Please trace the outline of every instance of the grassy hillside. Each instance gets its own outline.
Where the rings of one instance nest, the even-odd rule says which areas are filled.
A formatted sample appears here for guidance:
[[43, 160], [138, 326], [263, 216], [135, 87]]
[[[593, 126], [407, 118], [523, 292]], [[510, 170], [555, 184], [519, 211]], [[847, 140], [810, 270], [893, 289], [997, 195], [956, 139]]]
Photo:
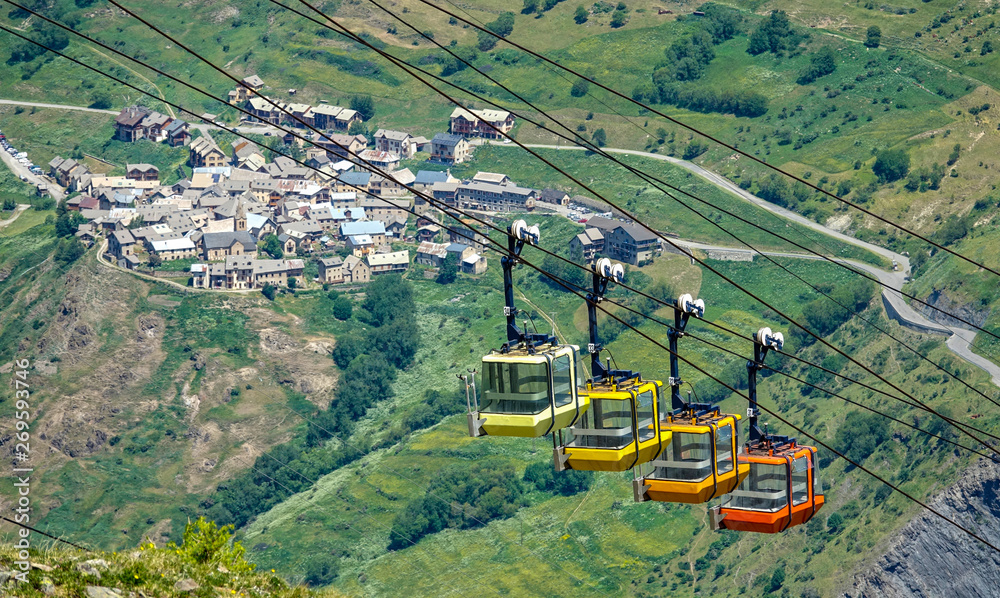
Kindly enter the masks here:
[[[793, 596], [811, 586], [828, 596], [859, 562], [916, 511], [902, 497], [890, 497], [877, 482], [835, 460], [823, 469], [829, 503], [816, 524], [773, 538], [714, 534], [705, 529], [704, 507], [632, 503], [628, 475], [599, 474], [587, 492], [567, 497], [532, 491], [516, 516], [467, 531], [450, 530], [419, 540], [416, 545], [386, 552], [393, 520], [412, 501], [421, 497], [438, 472], [452, 464], [469, 464], [490, 458], [508, 462], [522, 472], [527, 464], [551, 460], [547, 442], [505, 438], [468, 439], [463, 417], [454, 415], [432, 429], [403, 437], [398, 444], [318, 480], [316, 485], [263, 515], [246, 529], [243, 538], [260, 564], [302, 569], [318, 554], [333, 554], [343, 566], [337, 587], [349, 593], [392, 593], [402, 586], [420, 596], [492, 586], [503, 594], [590, 595], [625, 592], [649, 596], [666, 591], [679, 595], [764, 593], [775, 567], [784, 567]], [[833, 336], [839, 345], [892, 380], [939, 407], [946, 402], [954, 415], [980, 413], [975, 396], [944, 380], [936, 370], [905, 355], [861, 323], [851, 323]], [[939, 489], [955, 476], [967, 459], [904, 428], [892, 426], [893, 440], [885, 441], [865, 463], [920, 497]], [[455, 330], [449, 323], [426, 337], [437, 356], [453, 337], [464, 339], [452, 353], [466, 355], [456, 361], [446, 353], [431, 369], [416, 367], [422, 385], [450, 387], [452, 375], [475, 365], [483, 346], [475, 341], [487, 322], [476, 324], [481, 306], [496, 305], [500, 298], [493, 290], [460, 286], [452, 289], [469, 323]], [[796, 423], [843, 451], [851, 432], [838, 429], [852, 408], [815, 392], [804, 396], [797, 385], [773, 376], [762, 385], [765, 406], [778, 409]], [[709, 317], [746, 331], [775, 321], [763, 308], [752, 306], [704, 272], [699, 295], [709, 300]], [[771, 266], [716, 265], [800, 318], [803, 303], [813, 299]], [[633, 333], [625, 333], [609, 346], [619, 364], [640, 367], [647, 377], [665, 376], [666, 356]], [[556, 319], [559, 330], [572, 341], [584, 328], [564, 323], [573, 302], [527, 274], [521, 288], [533, 304]], [[683, 352], [701, 366], [728, 379], [743, 363], [686, 339]], [[929, 420], [889, 400], [843, 383], [819, 381], [872, 406], [927, 425]], [[921, 348], [981, 386], [984, 376], [949, 357], [940, 342], [929, 341]], [[844, 283], [842, 274], [822, 267], [791, 264], [801, 275], [837, 286]], [[698, 325], [697, 332], [746, 355], [746, 345]], [[926, 341], [884, 320], [876, 307], [865, 313], [914, 343]], [[822, 522], [836, 512], [848, 522], [841, 528], [828, 530]], [[796, 352], [808, 359], [822, 362], [828, 355], [814, 347]], [[691, 267], [676, 257], [667, 270], [676, 275]], [[421, 398], [412, 393], [396, 398], [396, 410]], [[646, 323], [642, 330], [665, 340], [664, 330]], [[741, 400], [726, 399], [725, 408], [742, 412]], [[976, 423], [995, 430], [996, 416], [987, 416]], [[701, 376], [687, 367], [683, 376], [697, 385]], [[710, 550], [709, 565], [697, 562]], [[844, 370], [858, 376], [855, 365]], [[422, 283], [421, 294], [434, 283]], [[414, 384], [408, 375], [401, 382]]]

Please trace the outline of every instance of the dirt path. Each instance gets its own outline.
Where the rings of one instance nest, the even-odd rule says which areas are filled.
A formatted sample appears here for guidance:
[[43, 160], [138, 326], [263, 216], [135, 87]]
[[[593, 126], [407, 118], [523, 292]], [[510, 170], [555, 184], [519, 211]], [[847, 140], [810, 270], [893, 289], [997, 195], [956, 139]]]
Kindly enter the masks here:
[[21, 214], [23, 212], [32, 206], [29, 204], [18, 204], [12, 216], [4, 220], [0, 220], [0, 229], [2, 229], [13, 223]]
[[[151, 80], [132, 68], [107, 54], [90, 45], [86, 45], [85, 47], [104, 58], [125, 69], [155, 89], [161, 100], [166, 100], [165, 96], [161, 89]], [[163, 103], [171, 118], [177, 118], [172, 108], [169, 104]]]

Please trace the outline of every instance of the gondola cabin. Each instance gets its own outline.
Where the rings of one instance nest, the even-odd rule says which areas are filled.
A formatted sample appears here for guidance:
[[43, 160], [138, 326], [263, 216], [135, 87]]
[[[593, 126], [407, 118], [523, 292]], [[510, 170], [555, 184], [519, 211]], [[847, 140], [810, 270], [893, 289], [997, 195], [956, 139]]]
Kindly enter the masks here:
[[611, 379], [590, 380], [579, 393], [587, 398], [590, 406], [576, 424], [559, 432], [559, 445], [556, 449], [556, 465], [558, 470], [567, 469], [618, 472], [625, 471], [655, 458], [670, 440], [670, 434], [660, 431], [658, 410], [660, 389], [663, 383], [659, 381], [644, 381], [637, 375], [623, 381]]
[[738, 443], [738, 423], [741, 418], [739, 414], [723, 414], [714, 406], [706, 412], [676, 412], [669, 414], [666, 420], [661, 422], [661, 430], [671, 436], [659, 457], [651, 462], [652, 472], [641, 480], [640, 487], [644, 487], [644, 495], [637, 494], [637, 499], [696, 504], [705, 502], [733, 491], [750, 472], [750, 464], [737, 461]]
[[482, 388], [479, 404], [479, 432], [496, 436], [537, 437], [574, 424], [585, 414], [589, 405], [588, 398], [579, 394], [578, 389], [583, 378], [579, 348], [574, 345], [557, 345], [547, 344], [530, 350], [524, 347], [512, 349], [506, 352], [492, 352], [482, 358]]
[[762, 448], [752, 448], [745, 454], [740, 455], [739, 461], [750, 466], [749, 474], [735, 491], [728, 495], [721, 506], [713, 509], [713, 527], [742, 531], [765, 533], [779, 533], [793, 526], [808, 522], [824, 504], [824, 496], [816, 465], [816, 451], [814, 447], [797, 445], [793, 439], [782, 443], [764, 443]]

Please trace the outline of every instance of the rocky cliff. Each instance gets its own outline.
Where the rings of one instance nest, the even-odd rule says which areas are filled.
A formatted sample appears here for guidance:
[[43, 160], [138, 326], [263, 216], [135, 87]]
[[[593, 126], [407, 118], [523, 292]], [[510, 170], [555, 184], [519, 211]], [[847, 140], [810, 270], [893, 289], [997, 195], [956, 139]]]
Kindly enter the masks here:
[[[842, 594], [842, 598], [983, 598], [1000, 596], [1000, 554], [929, 512], [925, 512], [905, 526], [891, 542], [888, 551], [856, 576], [850, 590]], [[957, 482], [928, 503], [936, 510], [974, 532], [995, 546], [1000, 546], [1000, 464], [982, 458], [967, 470]]]

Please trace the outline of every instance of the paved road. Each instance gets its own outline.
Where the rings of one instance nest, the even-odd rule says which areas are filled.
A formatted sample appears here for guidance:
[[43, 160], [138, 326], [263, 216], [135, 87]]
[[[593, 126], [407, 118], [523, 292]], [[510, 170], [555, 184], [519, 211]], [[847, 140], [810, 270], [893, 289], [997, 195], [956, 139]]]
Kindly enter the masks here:
[[48, 189], [50, 194], [58, 203], [65, 195], [64, 189], [46, 177], [39, 176], [32, 173], [25, 166], [21, 164], [12, 156], [7, 151], [0, 149], [0, 159], [16, 176], [25, 178], [28, 183], [35, 185], [44, 184]]
[[[946, 344], [951, 351], [966, 361], [987, 372], [995, 385], [1000, 386], [1000, 365], [972, 352], [970, 346], [976, 337], [976, 332], [933, 322], [910, 306], [898, 291], [894, 291], [883, 286], [883, 306], [889, 316], [904, 325], [923, 333], [950, 335]], [[869, 264], [845, 259], [836, 259], [837, 263], [842, 263], [856, 269], [863, 270], [878, 278], [883, 285], [894, 285], [897, 272], [887, 272]], [[721, 250], [736, 253], [760, 254], [750, 249], [701, 244], [689, 241], [677, 240], [677, 244], [690, 249], [711, 250]], [[823, 259], [815, 255], [786, 252], [763, 252], [766, 256], [814, 260]]]
[[[836, 261], [867, 272], [878, 278], [883, 287], [882, 295], [887, 314], [904, 325], [925, 333], [949, 334], [947, 346], [959, 357], [989, 373], [995, 385], [1000, 386], [1000, 366], [972, 351], [971, 347], [977, 332], [952, 326], [941, 325], [928, 319], [909, 305], [897, 289], [901, 289], [907, 280], [910, 266], [908, 258], [889, 249], [868, 243], [827, 227], [789, 210], [766, 201], [741, 188], [722, 176], [689, 161], [673, 157], [636, 150], [613, 148], [602, 148], [609, 153], [626, 154], [665, 161], [685, 169], [753, 204], [772, 213], [839, 240], [870, 251], [898, 264], [896, 270], [887, 271], [868, 264], [842, 259]], [[537, 144], [525, 144], [526, 147], [572, 151], [585, 151], [585, 147]], [[788, 253], [775, 255], [805, 259], [821, 259], [816, 256]], [[690, 243], [691, 247], [752, 251], [744, 248], [716, 247]], [[510, 145], [500, 142], [485, 142], [500, 145]]]

